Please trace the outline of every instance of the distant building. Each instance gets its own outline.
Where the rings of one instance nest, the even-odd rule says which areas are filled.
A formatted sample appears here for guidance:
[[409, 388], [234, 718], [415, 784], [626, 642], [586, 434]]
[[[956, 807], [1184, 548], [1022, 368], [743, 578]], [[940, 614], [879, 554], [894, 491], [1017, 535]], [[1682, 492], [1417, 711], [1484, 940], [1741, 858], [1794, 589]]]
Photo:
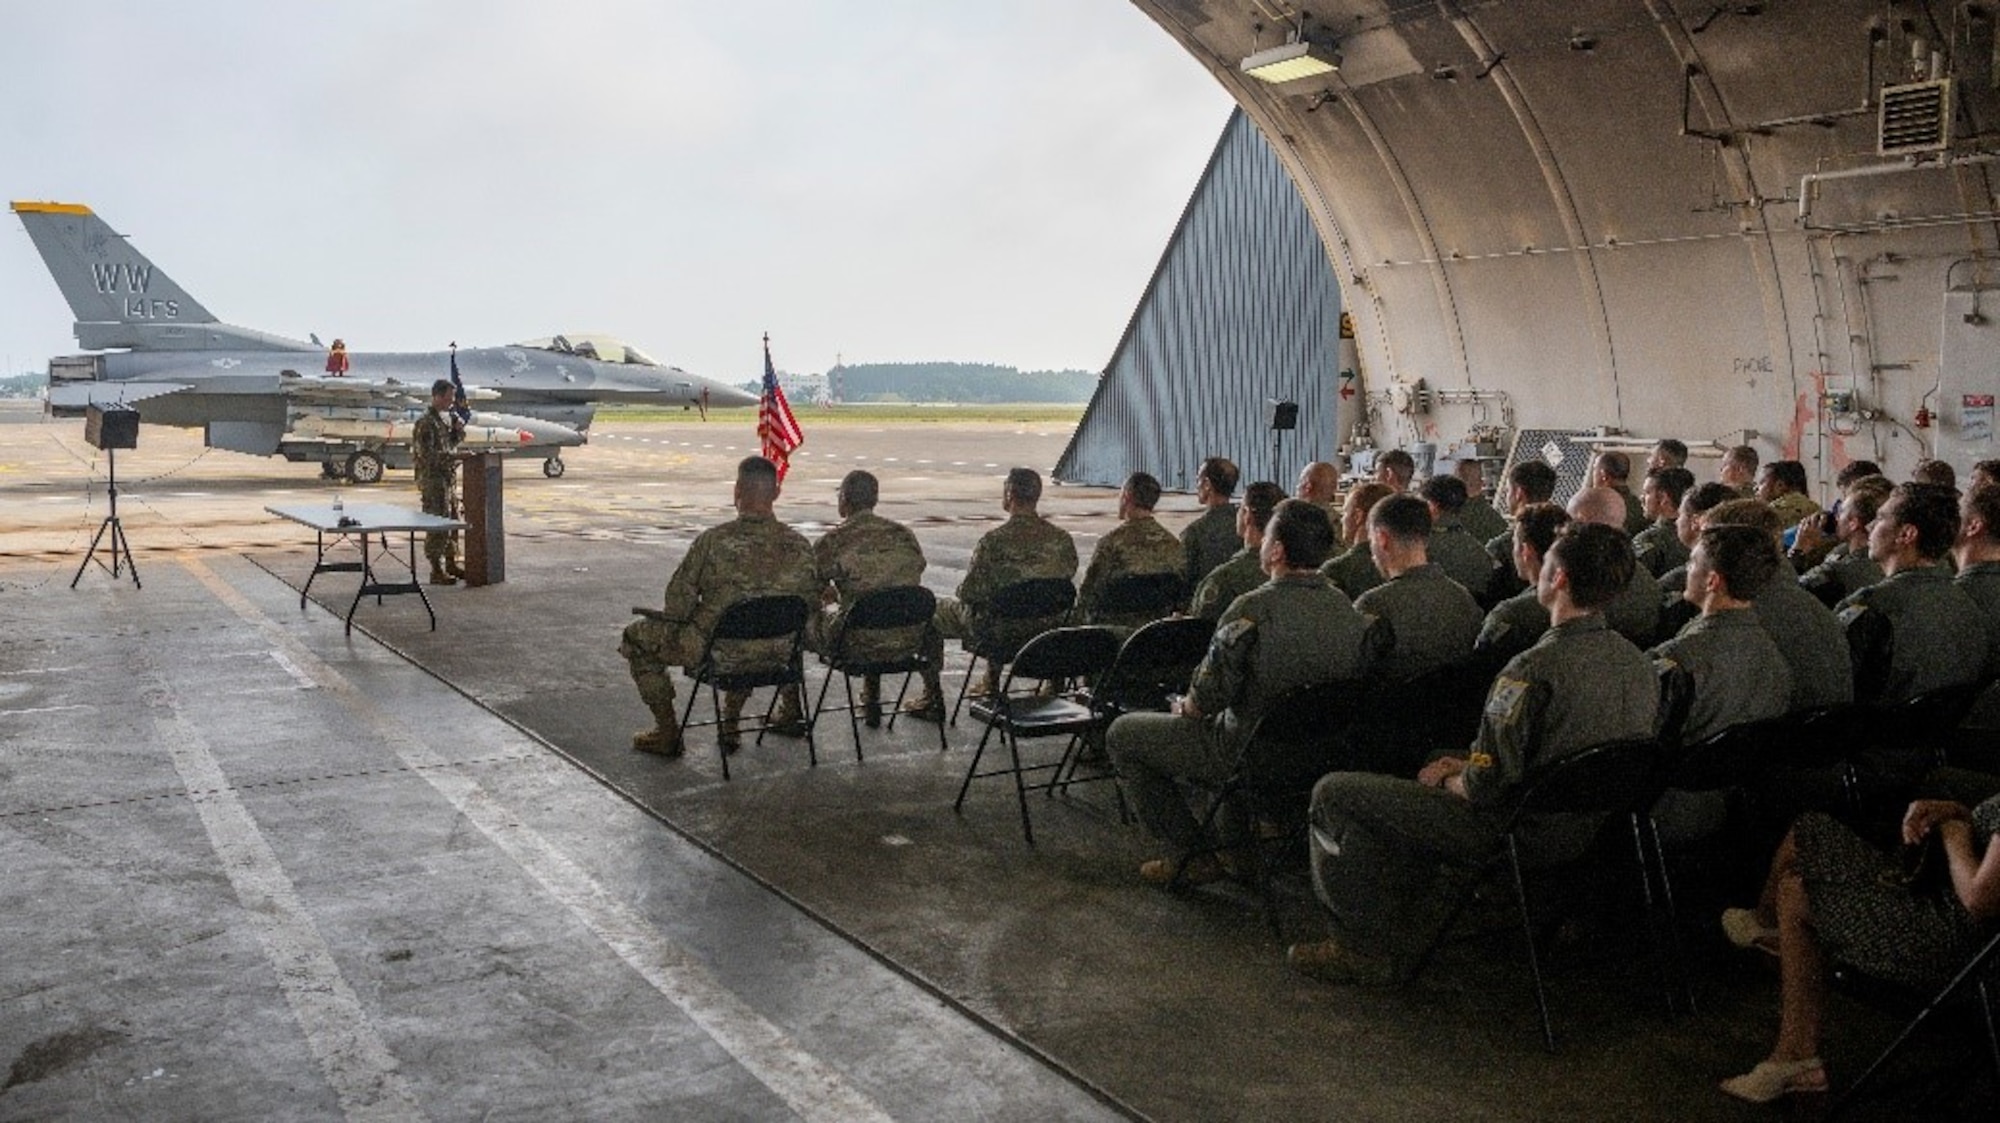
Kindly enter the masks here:
[[[1335, 453], [1338, 429], [1340, 291], [1333, 267], [1294, 183], [1255, 125], [1239, 109], [1231, 117], [1067, 449], [1052, 473], [1061, 482], [1115, 486], [1133, 471], [1149, 471], [1171, 489], [1192, 491], [1200, 461], [1215, 454], [1236, 460], [1246, 481], [1275, 477], [1289, 489], [1301, 466]], [[1285, 435], [1276, 469], [1266, 408], [1275, 399], [1299, 404], [1298, 427]]]

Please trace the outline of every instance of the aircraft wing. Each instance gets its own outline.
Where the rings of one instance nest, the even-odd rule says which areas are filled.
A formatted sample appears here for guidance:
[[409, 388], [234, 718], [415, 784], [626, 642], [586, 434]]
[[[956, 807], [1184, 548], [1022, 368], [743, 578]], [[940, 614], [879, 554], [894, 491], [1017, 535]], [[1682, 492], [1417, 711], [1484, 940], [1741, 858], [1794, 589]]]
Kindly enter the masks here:
[[48, 389], [48, 402], [51, 407], [66, 409], [83, 409], [92, 404], [105, 405], [116, 403], [129, 404], [190, 389], [190, 383], [121, 381], [90, 381], [51, 385]]

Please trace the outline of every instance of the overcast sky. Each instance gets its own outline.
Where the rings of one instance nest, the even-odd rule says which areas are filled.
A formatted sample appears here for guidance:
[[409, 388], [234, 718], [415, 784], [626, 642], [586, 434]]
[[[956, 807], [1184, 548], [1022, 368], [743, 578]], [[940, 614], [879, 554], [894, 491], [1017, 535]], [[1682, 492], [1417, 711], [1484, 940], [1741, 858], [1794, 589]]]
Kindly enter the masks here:
[[[1227, 118], [1230, 100], [1192, 57], [1125, 0], [864, 0], [725, 4], [654, 0], [291, 3], [193, 1], [13, 6], [0, 39], [0, 160], [6, 197], [87, 203], [223, 321], [292, 336], [342, 336], [358, 351], [508, 343], [561, 331], [612, 333], [693, 372], [740, 380], [759, 371], [759, 334], [768, 329], [780, 367], [805, 371], [845, 361], [968, 360], [1040, 369], [1103, 367]], [[17, 220], [6, 214], [0, 246], [0, 360], [29, 371], [74, 348], [70, 314]]]

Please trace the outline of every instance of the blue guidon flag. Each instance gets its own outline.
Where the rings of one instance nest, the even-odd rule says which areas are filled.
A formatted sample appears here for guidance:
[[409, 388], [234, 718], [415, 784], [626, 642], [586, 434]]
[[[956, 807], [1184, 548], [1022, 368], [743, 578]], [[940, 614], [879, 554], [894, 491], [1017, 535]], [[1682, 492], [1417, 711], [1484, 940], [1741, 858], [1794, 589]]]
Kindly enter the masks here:
[[780, 483], [789, 471], [789, 454], [804, 443], [804, 434], [792, 412], [777, 379], [771, 356], [768, 333], [763, 339], [765, 364], [757, 426], [762, 455], [776, 466]]

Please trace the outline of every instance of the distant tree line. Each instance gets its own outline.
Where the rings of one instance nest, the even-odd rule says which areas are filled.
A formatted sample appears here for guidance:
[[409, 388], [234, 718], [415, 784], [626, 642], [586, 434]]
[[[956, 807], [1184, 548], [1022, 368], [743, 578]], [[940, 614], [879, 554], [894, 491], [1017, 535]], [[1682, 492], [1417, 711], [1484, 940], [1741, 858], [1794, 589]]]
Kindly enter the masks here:
[[47, 383], [46, 373], [35, 372], [9, 376], [0, 376], [0, 398], [18, 398], [39, 397]]
[[826, 377], [841, 401], [853, 403], [879, 402], [964, 403], [1079, 403], [1089, 401], [1099, 379], [1098, 373], [1083, 370], [1027, 371], [995, 364], [944, 362], [919, 362], [840, 365], [829, 370]]

